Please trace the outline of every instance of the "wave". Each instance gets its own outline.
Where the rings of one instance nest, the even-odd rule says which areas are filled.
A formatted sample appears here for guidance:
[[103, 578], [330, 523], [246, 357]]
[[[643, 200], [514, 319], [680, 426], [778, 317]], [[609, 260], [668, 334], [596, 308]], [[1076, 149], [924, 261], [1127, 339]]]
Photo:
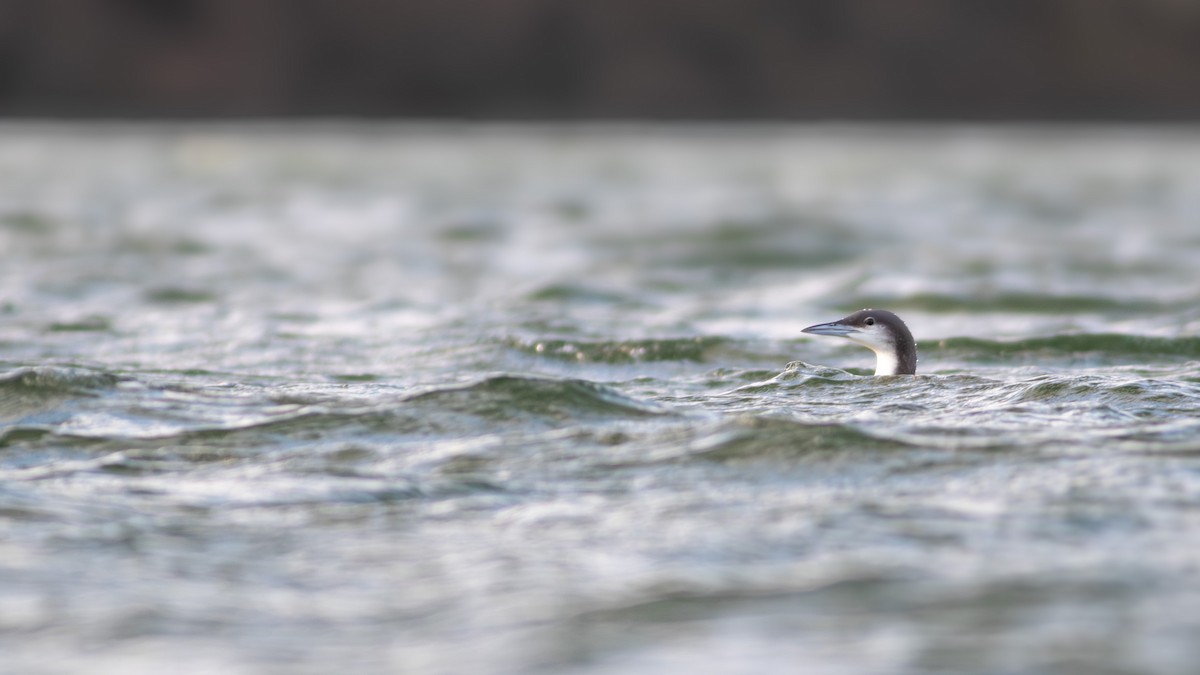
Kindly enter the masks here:
[[6, 425], [13, 422], [33, 417], [41, 417], [43, 423], [54, 422], [47, 415], [72, 399], [97, 397], [104, 391], [114, 387], [124, 378], [105, 371], [74, 367], [35, 366], [19, 368], [0, 375], [0, 445], [14, 435], [22, 437], [38, 436], [40, 432], [28, 430], [24, 432]]
[[1168, 306], [1154, 301], [1138, 300], [1117, 300], [1109, 297], [1085, 295], [1048, 295], [1032, 293], [1003, 293], [965, 296], [933, 293], [922, 293], [901, 297], [861, 296], [841, 306], [847, 311], [854, 311], [863, 307], [887, 307], [900, 310], [914, 310], [935, 313], [981, 313], [1074, 314], [1087, 312], [1153, 313], [1161, 311]]
[[627, 396], [610, 387], [585, 380], [502, 374], [463, 384], [435, 387], [397, 395], [389, 388], [375, 388], [368, 397], [339, 395], [325, 390], [280, 394], [277, 389], [233, 388], [142, 387], [128, 396], [116, 396], [96, 404], [98, 409], [77, 417], [68, 412], [55, 419], [35, 418], [8, 427], [0, 438], [0, 445], [41, 440], [47, 433], [74, 443], [161, 443], [168, 440], [179, 443], [255, 446], [332, 439], [372, 438], [376, 440], [467, 436], [506, 431], [548, 429], [571, 425], [635, 419], [672, 414], [662, 406]]
[[578, 379], [503, 374], [489, 377], [467, 385], [437, 388], [409, 396], [398, 409], [417, 407], [468, 414], [491, 419], [504, 420], [519, 418], [568, 419], [581, 419], [597, 417], [641, 417], [666, 414], [666, 408], [629, 397], [610, 387], [586, 380]]
[[1109, 358], [1132, 357], [1153, 357], [1170, 356], [1200, 358], [1200, 336], [1166, 337], [1144, 336], [1110, 333], [1084, 333], [1032, 338], [1008, 341], [993, 340], [965, 337], [948, 338], [921, 345], [922, 350], [954, 355], [963, 358], [987, 360], [1001, 359], [1030, 354], [1043, 354], [1051, 356], [1072, 356], [1082, 354], [1092, 354]]
[[106, 371], [79, 367], [34, 366], [18, 368], [0, 375], [0, 447], [39, 442], [44, 438], [53, 434], [53, 430], [70, 418], [71, 412], [67, 409], [73, 400], [97, 398], [116, 387], [125, 378]]
[[557, 339], [534, 340], [530, 341], [514, 339], [506, 341], [507, 345], [522, 352], [540, 357], [566, 361], [611, 364], [624, 364], [640, 362], [681, 361], [702, 363], [710, 360], [714, 351], [730, 343], [727, 338], [712, 336], [700, 336], [687, 338], [607, 341], [603, 340], [596, 341]]
[[1115, 442], [1143, 450], [1187, 444], [1200, 449], [1195, 439], [1200, 431], [1200, 383], [1176, 377], [1148, 377], [1131, 369], [1100, 373], [1046, 373], [1031, 375], [1026, 371], [1012, 371], [1002, 378], [971, 374], [933, 374], [881, 379], [796, 362], [774, 377], [730, 389], [707, 398], [706, 408], [734, 415], [787, 418], [802, 424], [840, 425], [881, 442], [940, 449], [978, 449], [1043, 447], [1048, 444], [1085, 448], [1112, 447]]
[[816, 455], [827, 455], [846, 452], [887, 451], [900, 449], [910, 444], [899, 440], [882, 437], [850, 423], [792, 419], [776, 416], [746, 417], [736, 418], [722, 425], [712, 433], [693, 442], [689, 455], [711, 461], [727, 461], [761, 459], [794, 459]]
[[37, 395], [76, 394], [98, 389], [106, 389], [114, 386], [123, 378], [107, 371], [76, 367], [32, 366], [19, 368], [0, 375], [0, 395]]
[[[1127, 439], [1153, 443], [1186, 441], [1200, 430], [1200, 384], [1187, 380], [1147, 377], [1130, 370], [1102, 374], [1010, 372], [1001, 377], [956, 373], [882, 379], [794, 361], [782, 371], [726, 369], [691, 383], [687, 394], [646, 401], [607, 385], [584, 379], [501, 373], [465, 382], [407, 390], [379, 383], [215, 386], [161, 385], [140, 381], [119, 386], [127, 378], [103, 371], [75, 368], [21, 368], [0, 376], [0, 446], [84, 445], [97, 451], [189, 445], [195, 457], [222, 457], [337, 443], [372, 447], [455, 438], [509, 437], [576, 429], [620, 429], [622, 434], [683, 426], [683, 437], [709, 433], [711, 423], [722, 427], [696, 446], [696, 454], [718, 459], [855, 449], [1016, 447], [1050, 442], [1070, 444]], [[682, 441], [676, 430], [667, 435]]]

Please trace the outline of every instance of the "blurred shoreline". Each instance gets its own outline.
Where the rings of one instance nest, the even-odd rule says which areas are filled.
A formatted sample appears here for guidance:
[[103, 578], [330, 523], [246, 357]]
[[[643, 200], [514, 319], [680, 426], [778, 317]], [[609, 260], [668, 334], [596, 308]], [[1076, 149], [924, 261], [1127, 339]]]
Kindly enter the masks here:
[[884, 120], [833, 119], [825, 120], [669, 120], [647, 119], [589, 119], [573, 120], [418, 118], [362, 118], [349, 116], [216, 117], [45, 117], [0, 117], [0, 129], [96, 129], [176, 132], [191, 129], [263, 131], [370, 131], [415, 133], [449, 131], [488, 131], [584, 134], [635, 133], [701, 134], [710, 136], [811, 132], [885, 134], [939, 134], [965, 132], [992, 135], [1054, 133], [1108, 133], [1148, 135], [1200, 132], [1200, 120], [1139, 121], [1135, 120], [910, 120], [906, 119]]
[[547, 0], [501, 3], [473, 0], [385, 3], [369, 0], [323, 3], [209, 1], [101, 2], [75, 6], [17, 0], [0, 0], [0, 115], [9, 117], [252, 118], [340, 116], [419, 119], [954, 120], [1193, 120], [1200, 117], [1200, 94], [1192, 68], [1200, 57], [1200, 10], [1190, 2], [1037, 2], [969, 3], [936, 0], [915, 6], [854, 0], [768, 0], [697, 3], [681, 0], [564, 3]]

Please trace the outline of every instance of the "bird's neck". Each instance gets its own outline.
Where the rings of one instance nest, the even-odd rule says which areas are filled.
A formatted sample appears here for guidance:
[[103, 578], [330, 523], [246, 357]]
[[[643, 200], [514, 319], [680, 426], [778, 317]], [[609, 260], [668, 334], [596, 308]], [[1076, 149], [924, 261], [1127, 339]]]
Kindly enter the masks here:
[[917, 358], [915, 348], [904, 345], [884, 350], [875, 350], [877, 358], [875, 376], [883, 376], [905, 374], [915, 374]]
[[884, 351], [876, 351], [877, 358], [875, 376], [895, 375], [899, 373], [899, 360], [894, 351], [888, 350]]

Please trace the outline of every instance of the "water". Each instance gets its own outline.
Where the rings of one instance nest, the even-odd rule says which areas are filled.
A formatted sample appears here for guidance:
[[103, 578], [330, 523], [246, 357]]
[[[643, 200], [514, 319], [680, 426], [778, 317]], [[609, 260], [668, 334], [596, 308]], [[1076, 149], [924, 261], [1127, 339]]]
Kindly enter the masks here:
[[[1036, 128], [296, 126], [180, 127], [9, 125], [0, 129], [0, 658], [11, 673], [645, 673], [1194, 673], [1200, 650], [1200, 136], [1190, 130]], [[869, 305], [901, 313], [920, 343], [919, 377], [875, 379], [869, 351], [799, 330]]]

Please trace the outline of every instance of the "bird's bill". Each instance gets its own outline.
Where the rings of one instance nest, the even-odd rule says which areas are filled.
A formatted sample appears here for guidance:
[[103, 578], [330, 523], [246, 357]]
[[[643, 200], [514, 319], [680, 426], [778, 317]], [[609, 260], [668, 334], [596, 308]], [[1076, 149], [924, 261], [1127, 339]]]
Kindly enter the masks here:
[[837, 322], [831, 322], [811, 326], [802, 330], [803, 333], [807, 333], [819, 335], [846, 337], [861, 332], [860, 329]]

